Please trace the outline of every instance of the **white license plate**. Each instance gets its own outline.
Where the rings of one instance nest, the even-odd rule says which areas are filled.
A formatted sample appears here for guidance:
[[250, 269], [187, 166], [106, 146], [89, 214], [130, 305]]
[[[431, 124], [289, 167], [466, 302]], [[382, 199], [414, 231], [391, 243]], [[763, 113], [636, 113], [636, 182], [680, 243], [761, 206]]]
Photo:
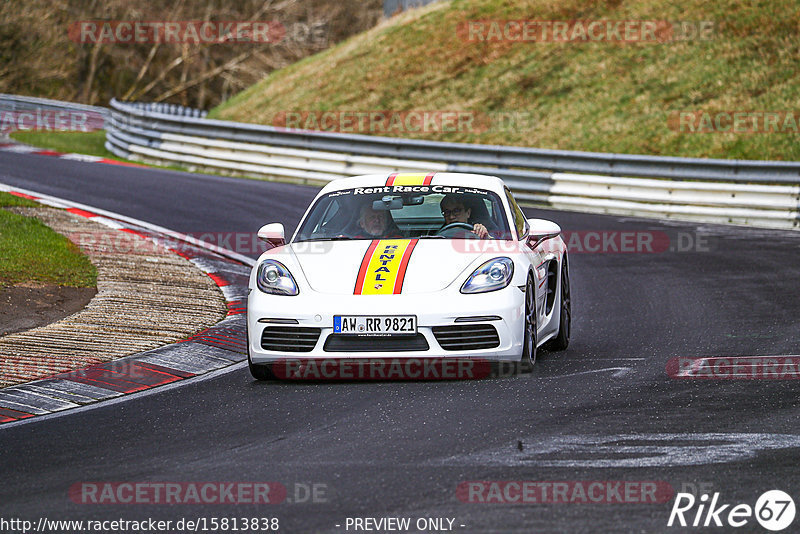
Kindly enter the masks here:
[[410, 315], [394, 315], [392, 316], [334, 316], [334, 333], [362, 335], [412, 335], [417, 333], [417, 321], [416, 316]]

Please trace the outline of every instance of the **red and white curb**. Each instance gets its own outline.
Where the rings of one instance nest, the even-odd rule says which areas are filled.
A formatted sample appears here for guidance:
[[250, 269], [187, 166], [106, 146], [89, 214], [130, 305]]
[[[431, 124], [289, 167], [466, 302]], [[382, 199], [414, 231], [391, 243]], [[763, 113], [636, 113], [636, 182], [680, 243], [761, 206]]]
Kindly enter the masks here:
[[40, 155], [57, 157], [62, 159], [94, 163], [101, 163], [115, 165], [137, 167], [147, 168], [148, 166], [129, 162], [124, 162], [112, 159], [75, 153], [64, 153], [52, 150], [43, 149], [24, 144], [13, 142], [2, 142], [0, 145], [0, 151], [12, 152], [14, 153]]
[[[65, 209], [116, 230], [135, 233], [184, 257], [210, 276], [223, 292], [228, 308], [228, 316], [216, 325], [179, 342], [152, 350], [23, 384], [0, 389], [0, 422], [4, 427], [25, 422], [35, 416], [46, 416], [166, 385], [201, 376], [214, 376], [223, 369], [245, 361], [247, 357], [245, 312], [250, 268], [256, 263], [253, 259], [237, 253], [155, 225], [82, 204], [6, 185], [0, 183], [0, 191], [36, 201], [44, 205]], [[175, 249], [176, 240], [181, 242], [180, 250]]]

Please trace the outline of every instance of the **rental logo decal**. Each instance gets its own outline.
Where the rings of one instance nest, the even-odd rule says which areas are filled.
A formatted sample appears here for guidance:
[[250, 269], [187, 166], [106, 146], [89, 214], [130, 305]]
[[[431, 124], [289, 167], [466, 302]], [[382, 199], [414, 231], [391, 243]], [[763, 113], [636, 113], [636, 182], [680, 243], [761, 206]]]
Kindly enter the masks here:
[[412, 252], [418, 241], [417, 239], [408, 240], [404, 239], [390, 239], [386, 240], [373, 240], [367, 250], [361, 264], [356, 282], [354, 295], [374, 295], [401, 294], [403, 282], [407, 266]]

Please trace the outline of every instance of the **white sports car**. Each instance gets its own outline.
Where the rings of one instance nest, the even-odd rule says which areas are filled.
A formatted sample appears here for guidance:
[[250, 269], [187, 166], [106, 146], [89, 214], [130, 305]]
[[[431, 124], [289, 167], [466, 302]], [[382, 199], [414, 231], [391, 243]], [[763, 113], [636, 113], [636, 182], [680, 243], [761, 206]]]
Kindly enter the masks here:
[[288, 244], [281, 223], [268, 224], [259, 230], [259, 237], [276, 245], [261, 255], [250, 276], [247, 315], [249, 369], [256, 380], [275, 378], [274, 366], [289, 360], [380, 358], [512, 360], [527, 368], [534, 363], [538, 348], [546, 343], [549, 350], [564, 350], [569, 343], [571, 311], [567, 252], [558, 224], [540, 219], [527, 219], [500, 178], [481, 175], [438, 172], [367, 175], [335, 180], [324, 187], [314, 199]]

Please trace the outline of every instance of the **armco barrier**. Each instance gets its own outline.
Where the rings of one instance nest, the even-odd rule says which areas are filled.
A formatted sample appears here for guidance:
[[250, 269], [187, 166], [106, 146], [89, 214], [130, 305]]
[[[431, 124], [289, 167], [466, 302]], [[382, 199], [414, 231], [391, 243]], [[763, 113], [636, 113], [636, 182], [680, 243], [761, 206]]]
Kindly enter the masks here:
[[123, 103], [112, 99], [105, 146], [116, 155], [131, 159], [181, 165], [219, 172], [322, 183], [343, 176], [375, 172], [419, 171], [423, 170], [484, 173], [501, 176], [523, 201], [557, 208], [620, 214], [743, 224], [790, 229], [800, 227], [800, 162], [783, 162], [665, 157], [581, 152], [441, 142], [299, 130], [207, 119], [199, 111], [165, 105]]
[[[85, 116], [87, 120], [82, 123], [90, 130], [103, 129], [110, 111], [106, 108], [62, 101], [41, 98], [4, 94], [0, 93], [0, 112], [5, 113], [10, 112], [14, 113], [35, 112], [39, 111], [46, 112], [64, 112], [79, 113]], [[31, 121], [36, 128], [34, 116]]]

